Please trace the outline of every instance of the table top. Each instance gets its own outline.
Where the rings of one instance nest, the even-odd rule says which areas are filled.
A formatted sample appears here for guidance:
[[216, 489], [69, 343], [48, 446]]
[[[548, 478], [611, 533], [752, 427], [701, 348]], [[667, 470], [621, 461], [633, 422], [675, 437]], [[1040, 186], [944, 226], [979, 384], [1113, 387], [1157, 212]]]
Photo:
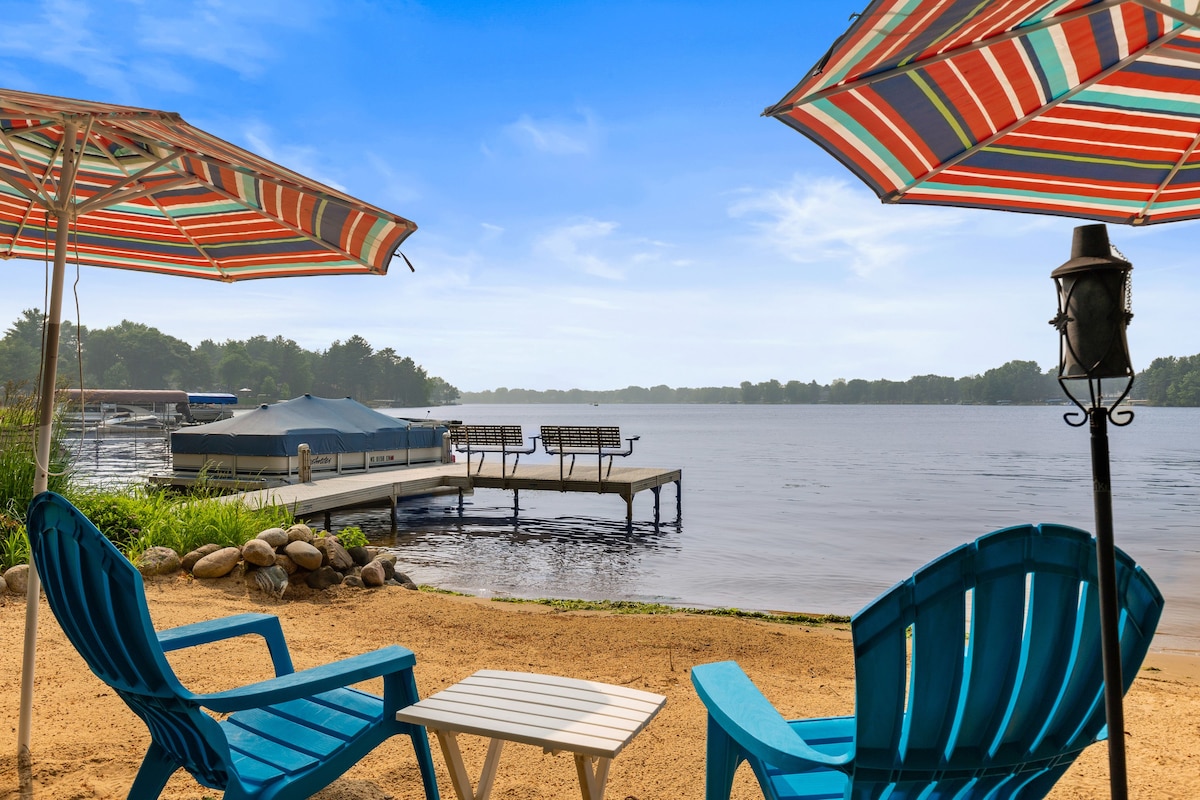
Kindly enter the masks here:
[[458, 683], [397, 712], [397, 720], [424, 725], [430, 729], [469, 733], [593, 756], [612, 758], [652, 719], [667, 701], [662, 695], [599, 682], [532, 673], [491, 670], [481, 670]]

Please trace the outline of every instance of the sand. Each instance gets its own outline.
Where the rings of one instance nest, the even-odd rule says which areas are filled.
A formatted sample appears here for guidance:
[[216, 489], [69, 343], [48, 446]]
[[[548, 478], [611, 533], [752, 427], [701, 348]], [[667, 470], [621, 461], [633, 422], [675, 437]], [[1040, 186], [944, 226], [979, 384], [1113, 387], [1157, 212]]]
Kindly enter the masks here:
[[[417, 653], [416, 679], [423, 697], [484, 668], [545, 672], [630, 686], [667, 695], [666, 707], [614, 762], [606, 796], [612, 800], [703, 798], [705, 716], [688, 678], [691, 665], [735, 658], [787, 717], [852, 713], [853, 668], [847, 627], [809, 627], [685, 614], [657, 616], [553, 611], [548, 608], [397, 589], [374, 591], [340, 589], [281, 602], [266, 598], [235, 578], [210, 584], [179, 577], [154, 580], [146, 585], [153, 621], [160, 628], [248, 610], [278, 614], [299, 669], [396, 642]], [[144, 725], [88, 669], [61, 632], [43, 600], [38, 654], [33, 744], [36, 798], [125, 798], [149, 739]], [[1200, 658], [1152, 655], [1127, 698], [1127, 740], [1131, 798], [1193, 800], [1200, 794]], [[409, 740], [396, 736], [316, 797], [325, 800], [378, 800], [423, 797]], [[501, 800], [580, 797], [573, 762], [568, 754], [546, 754], [533, 746], [506, 745], [492, 797]], [[248, 639], [171, 654], [171, 660], [185, 686], [209, 692], [269, 676], [262, 640]], [[15, 751], [24, 601], [9, 596], [0, 607], [0, 629], [8, 646], [0, 653], [0, 693], [8, 710], [9, 744], [0, 760], [0, 799], [18, 798]], [[1050, 795], [1057, 800], [1088, 800], [1107, 796], [1107, 754], [1102, 744], [1087, 750]], [[219, 798], [181, 771], [172, 778], [162, 797], [172, 800]], [[485, 753], [481, 739], [463, 736], [464, 756], [476, 773]], [[734, 798], [762, 797], [744, 766], [735, 783]], [[433, 746], [442, 797], [454, 797], [439, 749]]]

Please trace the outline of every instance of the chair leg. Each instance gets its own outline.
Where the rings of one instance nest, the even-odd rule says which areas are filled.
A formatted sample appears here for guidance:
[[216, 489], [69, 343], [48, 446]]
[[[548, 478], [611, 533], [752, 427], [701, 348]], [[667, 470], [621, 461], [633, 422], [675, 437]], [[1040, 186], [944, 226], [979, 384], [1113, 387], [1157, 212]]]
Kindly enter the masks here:
[[158, 797], [171, 776], [180, 766], [158, 743], [152, 741], [128, 794], [128, 800], [152, 800]]
[[439, 800], [439, 792], [437, 787], [434, 764], [432, 759], [427, 730], [423, 727], [419, 727], [411, 736], [422, 780], [424, 785], [426, 800]]
[[731, 737], [709, 715], [707, 727], [705, 800], [729, 800], [735, 772], [742, 759], [736, 750], [736, 746]]

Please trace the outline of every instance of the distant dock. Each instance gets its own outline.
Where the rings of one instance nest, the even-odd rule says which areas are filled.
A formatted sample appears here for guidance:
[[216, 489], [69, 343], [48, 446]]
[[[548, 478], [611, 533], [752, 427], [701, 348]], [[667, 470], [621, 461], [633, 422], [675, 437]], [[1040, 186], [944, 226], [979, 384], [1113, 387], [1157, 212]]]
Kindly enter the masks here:
[[[681, 470], [646, 467], [613, 467], [610, 473], [578, 464], [570, 476], [560, 475], [559, 464], [521, 464], [514, 470], [511, 465], [501, 474], [501, 464], [468, 464], [460, 463], [380, 470], [320, 479], [316, 481], [241, 492], [220, 497], [221, 502], [243, 502], [252, 507], [275, 505], [287, 506], [296, 517], [309, 518], [324, 513], [326, 529], [330, 527], [332, 512], [387, 507], [394, 511], [397, 500], [411, 497], [458, 493], [461, 510], [463, 497], [478, 488], [509, 490], [514, 492], [514, 513], [518, 508], [520, 490], [617, 494], [626, 501], [626, 520], [633, 520], [633, 501], [636, 494], [650, 489], [654, 495], [654, 520], [659, 521], [661, 486], [675, 484], [677, 517], [681, 517]], [[393, 512], [392, 527], [395, 531], [395, 516]]]

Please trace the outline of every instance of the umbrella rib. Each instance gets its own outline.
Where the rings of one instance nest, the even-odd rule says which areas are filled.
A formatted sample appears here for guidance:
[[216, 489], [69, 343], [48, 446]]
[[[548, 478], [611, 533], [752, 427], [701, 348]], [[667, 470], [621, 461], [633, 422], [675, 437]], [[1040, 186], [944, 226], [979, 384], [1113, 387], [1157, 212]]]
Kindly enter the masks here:
[[[1073, 20], [1102, 12], [1128, 0], [1103, 0], [1095, 5], [1049, 18], [1027, 26], [1013, 29], [1004, 33], [951, 50], [935, 54], [925, 59], [894, 67], [887, 70], [823, 89], [791, 102], [777, 104], [764, 110], [761, 116], [778, 116], [801, 106], [836, 95], [921, 69], [1011, 40], [1027, 36], [1032, 33], [1049, 28], [1062, 25]], [[1146, 6], [1157, 5], [1153, 0], [1133, 0]], [[1191, 18], [1191, 24], [1195, 24], [1195, 18]]]
[[80, 214], [140, 196], [149, 191], [155, 191], [165, 187], [157, 186], [152, 189], [144, 189], [121, 193], [121, 189], [131, 183], [137, 181], [143, 176], [185, 153], [180, 149], [176, 149], [169, 154], [150, 163], [131, 173], [104, 148], [100, 148], [106, 153], [109, 160], [126, 173], [126, 177], [91, 197], [79, 206]]
[[[45, 206], [49, 206], [49, 199], [42, 191], [50, 173], [51, 168], [47, 167], [46, 174], [39, 178], [34, 175], [27, 161], [19, 153], [14, 146], [9, 136], [10, 131], [0, 128], [0, 136], [13, 159], [24, 172], [31, 183], [38, 187], [36, 191], [32, 192], [10, 178], [6, 174], [0, 173], [0, 178], [28, 198], [32, 202], [37, 202]], [[58, 150], [50, 163], [53, 164], [58, 159]]]
[[928, 181], [944, 171], [953, 167], [1030, 121], [1042, 115], [1114, 73], [1118, 72], [1145, 55], [1153, 52], [1171, 41], [1188, 29], [1181, 26], [1150, 43], [1142, 49], [1124, 58], [1034, 110], [933, 168], [921, 176], [882, 197], [882, 201], [886, 203], [894, 202], [914, 187]]
[[[211, 256], [203, 247], [161, 204], [156, 197], [151, 196], [149, 199], [167, 221], [190, 243], [198, 254], [207, 261], [215, 272], [220, 275], [222, 280], [230, 280], [216, 259]], [[127, 180], [131, 177], [129, 171], [124, 164], [115, 158], [108, 150], [102, 150], [110, 162], [119, 170], [126, 173]], [[168, 186], [172, 188], [176, 186], [196, 182], [194, 177], [180, 174], [178, 170], [172, 170], [179, 176], [179, 180], [170, 182]], [[184, 151], [178, 151], [166, 161], [170, 161]], [[153, 167], [147, 167], [136, 174], [141, 174]], [[154, 191], [160, 190], [165, 187], [157, 186]], [[149, 192], [140, 192], [140, 196]]]
[[1173, 19], [1191, 27], [1196, 28], [1200, 27], [1200, 16], [1183, 12], [1165, 5], [1157, 0], [1131, 0], [1136, 4], [1151, 11]]
[[1132, 224], [1136, 225], [1143, 224], [1149, 217], [1149, 212], [1160, 196], [1200, 144], [1200, 134], [1198, 134], [1176, 162], [1166, 177], [1159, 185], [1140, 211], [1133, 217]]

